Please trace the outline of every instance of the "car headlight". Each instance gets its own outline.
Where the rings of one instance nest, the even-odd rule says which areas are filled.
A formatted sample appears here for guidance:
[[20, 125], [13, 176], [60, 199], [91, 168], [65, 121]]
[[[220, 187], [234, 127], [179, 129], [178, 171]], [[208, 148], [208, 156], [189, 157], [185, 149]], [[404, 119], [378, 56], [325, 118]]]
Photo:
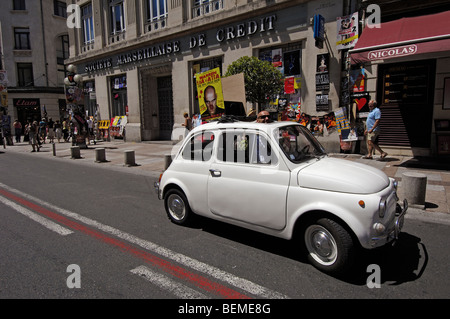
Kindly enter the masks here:
[[399, 189], [398, 188], [398, 181], [394, 180], [393, 185], [395, 190]]
[[386, 199], [384, 199], [382, 198], [379, 203], [379, 217], [382, 218], [385, 216], [386, 208], [387, 206]]

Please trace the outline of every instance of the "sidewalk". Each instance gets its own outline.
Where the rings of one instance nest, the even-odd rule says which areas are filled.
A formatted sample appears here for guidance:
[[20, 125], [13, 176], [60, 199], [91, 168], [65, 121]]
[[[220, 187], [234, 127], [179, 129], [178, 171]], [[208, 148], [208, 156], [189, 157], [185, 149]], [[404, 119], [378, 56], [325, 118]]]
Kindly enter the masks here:
[[[74, 163], [124, 171], [146, 175], [157, 179], [164, 169], [167, 155], [176, 152], [179, 146], [170, 141], [125, 142], [121, 140], [114, 140], [110, 142], [102, 141], [89, 145], [87, 149], [80, 148], [81, 158], [77, 159], [71, 159], [71, 143], [55, 143], [53, 148], [53, 144], [43, 144], [40, 151], [32, 153], [31, 145], [26, 142], [17, 143], [13, 146], [0, 147], [0, 152], [20, 152], [37, 158], [42, 157], [72, 161]], [[425, 174], [427, 178], [426, 199], [425, 209], [409, 209], [424, 216], [434, 213], [443, 214], [444, 217], [450, 217], [450, 163], [446, 161], [440, 161], [436, 159], [424, 158], [415, 158], [404, 156], [388, 155], [382, 162], [376, 155], [373, 160], [362, 159], [362, 155], [354, 154], [330, 154], [330, 156], [358, 162], [373, 166], [385, 172], [388, 176], [393, 177], [399, 182], [398, 194], [401, 201], [404, 197], [402, 191], [402, 173], [411, 170]], [[136, 166], [126, 166], [125, 151], [134, 151]], [[104, 148], [105, 152], [106, 162], [97, 163], [95, 149]]]

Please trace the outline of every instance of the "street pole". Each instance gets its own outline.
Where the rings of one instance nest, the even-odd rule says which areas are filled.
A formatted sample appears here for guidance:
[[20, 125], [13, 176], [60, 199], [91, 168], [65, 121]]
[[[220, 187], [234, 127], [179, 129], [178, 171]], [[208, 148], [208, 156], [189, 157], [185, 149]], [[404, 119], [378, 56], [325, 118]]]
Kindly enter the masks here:
[[67, 106], [71, 118], [72, 138], [72, 144], [80, 147], [81, 148], [87, 148], [86, 141], [88, 134], [88, 128], [84, 106], [83, 95], [82, 88], [78, 87], [82, 83], [82, 79], [81, 75], [77, 74], [75, 65], [71, 64], [67, 66], [67, 76], [64, 80]]

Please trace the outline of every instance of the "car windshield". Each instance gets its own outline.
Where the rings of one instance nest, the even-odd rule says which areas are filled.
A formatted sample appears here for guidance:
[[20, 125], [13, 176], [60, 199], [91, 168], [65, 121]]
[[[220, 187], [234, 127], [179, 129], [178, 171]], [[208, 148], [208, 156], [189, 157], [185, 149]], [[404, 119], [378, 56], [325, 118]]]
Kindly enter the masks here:
[[289, 160], [294, 163], [299, 163], [312, 158], [326, 155], [324, 148], [312, 135], [305, 127], [298, 125], [288, 125], [279, 128], [275, 134], [281, 149]]

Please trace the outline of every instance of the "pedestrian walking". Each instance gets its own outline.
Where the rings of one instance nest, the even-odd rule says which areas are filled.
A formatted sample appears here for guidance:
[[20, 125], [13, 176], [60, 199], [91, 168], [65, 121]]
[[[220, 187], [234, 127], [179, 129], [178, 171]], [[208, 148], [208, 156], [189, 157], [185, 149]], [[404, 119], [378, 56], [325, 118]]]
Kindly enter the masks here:
[[39, 136], [42, 140], [45, 145], [45, 142], [47, 134], [47, 123], [45, 118], [41, 118], [43, 119], [39, 122]]
[[65, 142], [68, 142], [69, 140], [69, 124], [67, 119], [64, 119], [62, 125], [63, 138]]
[[374, 149], [378, 151], [381, 155], [380, 158], [384, 159], [388, 154], [381, 149], [378, 144], [378, 137], [380, 133], [380, 129], [379, 124], [381, 117], [381, 112], [377, 106], [377, 102], [375, 100], [371, 100], [368, 105], [370, 111], [366, 123], [366, 129], [364, 134], [367, 136], [367, 149], [368, 151], [366, 156], [363, 157], [366, 159], [373, 159], [373, 154]]
[[32, 146], [32, 152], [40, 151], [39, 150], [40, 146], [38, 145], [39, 133], [39, 127], [37, 121], [33, 121], [30, 126], [29, 129], [29, 139], [30, 143]]
[[62, 137], [62, 126], [59, 120], [56, 120], [55, 125], [54, 123], [54, 127], [55, 135], [58, 141], [59, 144]]
[[55, 135], [54, 130], [54, 122], [51, 117], [47, 123], [48, 135], [49, 141], [50, 143], [54, 143], [54, 139]]
[[15, 132], [15, 139], [16, 143], [20, 143], [22, 132], [22, 124], [16, 119], [13, 124], [13, 125]]

